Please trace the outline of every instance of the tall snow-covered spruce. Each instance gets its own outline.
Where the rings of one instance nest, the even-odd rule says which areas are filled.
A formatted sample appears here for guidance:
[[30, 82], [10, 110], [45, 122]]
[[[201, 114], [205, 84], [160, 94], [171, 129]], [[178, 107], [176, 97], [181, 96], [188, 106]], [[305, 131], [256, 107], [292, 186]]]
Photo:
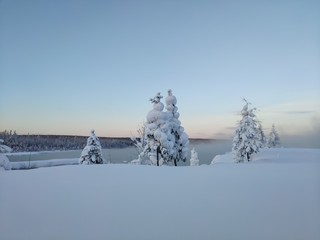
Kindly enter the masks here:
[[79, 164], [103, 164], [104, 162], [103, 158], [102, 157], [102, 150], [100, 142], [98, 138], [95, 134], [95, 131], [93, 130], [92, 129], [91, 134], [87, 140], [87, 144], [83, 150], [81, 154], [81, 156], [79, 160]]
[[280, 147], [280, 139], [278, 134], [275, 128], [275, 125], [273, 124], [270, 132], [268, 138], [267, 143], [267, 147], [270, 148]]
[[177, 166], [177, 162], [181, 161], [185, 162], [187, 158], [188, 152], [189, 151], [188, 144], [189, 143], [188, 136], [184, 131], [184, 129], [181, 125], [181, 123], [179, 119], [180, 114], [178, 112], [177, 101], [176, 97], [172, 94], [172, 90], [168, 90], [168, 95], [165, 100], [166, 104], [166, 107], [168, 115], [168, 123], [170, 132], [174, 137], [174, 145], [173, 149], [174, 151], [172, 155], [170, 155], [171, 161], [175, 164], [173, 165]]
[[159, 166], [163, 164], [170, 164], [174, 153], [174, 145], [175, 139], [171, 132], [168, 122], [168, 114], [163, 111], [164, 105], [161, 101], [162, 96], [158, 92], [155, 97], [150, 99], [153, 104], [153, 108], [147, 115], [147, 120], [144, 126], [144, 130], [145, 138], [144, 136], [145, 145], [143, 150], [140, 154], [139, 159], [146, 157], [150, 160], [151, 164]]
[[255, 108], [249, 110], [249, 103], [244, 98], [245, 104], [241, 112], [242, 118], [235, 132], [235, 135], [233, 139], [232, 153], [236, 162], [241, 162], [250, 161], [252, 154], [257, 153], [262, 146], [261, 139], [261, 134], [259, 131], [258, 122], [254, 113]]

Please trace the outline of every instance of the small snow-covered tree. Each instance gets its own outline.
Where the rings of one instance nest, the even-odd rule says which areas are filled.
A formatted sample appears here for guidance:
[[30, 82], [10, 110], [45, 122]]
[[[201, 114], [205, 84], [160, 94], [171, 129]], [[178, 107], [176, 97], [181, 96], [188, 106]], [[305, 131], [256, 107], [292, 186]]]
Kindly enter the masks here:
[[167, 113], [163, 112], [164, 106], [161, 100], [162, 97], [159, 92], [155, 97], [150, 99], [153, 104], [153, 108], [147, 115], [147, 120], [144, 126], [144, 136], [145, 144], [144, 148], [139, 157], [139, 159], [146, 156], [148, 157], [152, 164], [159, 166], [165, 163], [170, 163], [171, 157], [174, 153], [173, 147], [174, 145], [174, 136], [170, 133], [168, 125], [168, 117]]
[[144, 123], [137, 131], [138, 135], [138, 139], [136, 136], [132, 135], [130, 138], [135, 146], [138, 150], [140, 152], [142, 152], [144, 148], [145, 144], [146, 146], [145, 139], [145, 128]]
[[103, 164], [104, 162], [103, 158], [102, 157], [102, 150], [99, 139], [98, 138], [95, 134], [95, 131], [93, 130], [92, 129], [91, 134], [87, 140], [87, 144], [83, 150], [80, 157], [79, 162], [81, 164]]
[[[0, 154], [0, 170], [11, 170], [11, 164], [7, 156], [3, 154]], [[4, 144], [4, 140], [2, 139], [0, 139], [0, 153], [7, 153], [12, 152], [12, 149], [8, 146]]]
[[139, 152], [138, 159], [135, 159], [131, 161], [132, 164], [136, 164], [141, 165], [139, 164], [146, 165], [152, 165], [152, 163], [148, 157], [144, 154], [143, 153], [145, 147], [147, 142], [146, 139], [145, 128], [145, 124], [144, 124], [137, 130], [138, 134], [138, 137], [132, 136], [131, 135], [131, 139], [137, 150]]
[[266, 145], [266, 138], [263, 130], [262, 127], [261, 123], [258, 123], [258, 135], [261, 142], [261, 147], [265, 147]]
[[9, 160], [6, 155], [2, 154], [0, 154], [0, 171], [5, 170], [11, 170], [11, 164]]
[[190, 166], [199, 166], [199, 163], [198, 154], [194, 148], [191, 150]]
[[168, 90], [168, 95], [165, 100], [166, 104], [166, 107], [168, 115], [168, 123], [170, 131], [170, 132], [174, 137], [174, 146], [173, 151], [174, 149], [173, 155], [170, 156], [170, 157], [174, 163], [175, 166], [177, 166], [177, 162], [181, 161], [185, 162], [186, 161], [189, 149], [188, 148], [188, 142], [189, 144], [188, 135], [184, 132], [184, 128], [181, 125], [181, 123], [179, 119], [180, 114], [178, 113], [178, 109], [176, 105], [177, 101], [176, 97], [172, 94], [172, 90]]
[[4, 140], [2, 139], [0, 139], [0, 153], [5, 153], [12, 152], [12, 149], [8, 146], [4, 144]]
[[241, 112], [242, 118], [235, 132], [235, 135], [233, 139], [232, 153], [233, 153], [235, 161], [238, 162], [250, 161], [252, 154], [259, 152], [259, 148], [262, 146], [260, 138], [257, 124], [256, 115], [254, 114], [255, 108], [251, 109], [247, 108], [249, 104], [244, 98], [245, 104]]
[[267, 142], [267, 147], [270, 148], [280, 147], [280, 139], [278, 134], [275, 128], [275, 125], [273, 124], [270, 132], [269, 135]]

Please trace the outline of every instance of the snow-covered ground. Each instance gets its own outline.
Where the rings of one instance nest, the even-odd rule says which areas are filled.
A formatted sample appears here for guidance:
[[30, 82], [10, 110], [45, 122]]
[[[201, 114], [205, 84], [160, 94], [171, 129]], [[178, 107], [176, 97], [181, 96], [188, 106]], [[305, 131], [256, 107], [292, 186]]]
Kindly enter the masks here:
[[320, 238], [320, 149], [266, 149], [256, 156], [254, 162], [237, 164], [231, 164], [230, 153], [216, 158], [213, 165], [206, 165], [190, 167], [160, 167], [123, 164], [93, 165], [86, 166], [78, 165], [18, 171], [0, 171], [0, 239], [78, 239], [167, 239], [211, 239], [269, 239], [302, 239], [315, 240]]

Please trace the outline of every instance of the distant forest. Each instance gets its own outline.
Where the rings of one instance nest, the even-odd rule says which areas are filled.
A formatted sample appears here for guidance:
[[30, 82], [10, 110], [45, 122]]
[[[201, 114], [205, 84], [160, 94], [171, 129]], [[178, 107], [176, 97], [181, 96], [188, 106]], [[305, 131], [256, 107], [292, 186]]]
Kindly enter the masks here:
[[[0, 139], [4, 140], [4, 144], [12, 148], [14, 152], [29, 152], [44, 151], [67, 150], [79, 150], [83, 149], [86, 145], [87, 140], [88, 136], [80, 136], [58, 135], [22, 135], [18, 134], [14, 131], [10, 130], [10, 131], [5, 130], [5, 131], [0, 132]], [[107, 137], [99, 137], [100, 142], [103, 149], [132, 147], [135, 146], [133, 142], [129, 137], [125, 138]], [[189, 139], [191, 143], [196, 143], [209, 142], [214, 139]]]
[[[4, 144], [12, 148], [14, 152], [24, 152], [43, 151], [66, 150], [76, 150], [83, 149], [86, 145], [87, 140], [88, 136], [78, 136], [56, 135], [20, 135], [13, 131], [6, 131], [0, 132], [0, 139], [4, 140]], [[134, 146], [132, 140], [129, 138], [119, 138], [99, 137], [102, 148], [123, 148], [131, 146]]]

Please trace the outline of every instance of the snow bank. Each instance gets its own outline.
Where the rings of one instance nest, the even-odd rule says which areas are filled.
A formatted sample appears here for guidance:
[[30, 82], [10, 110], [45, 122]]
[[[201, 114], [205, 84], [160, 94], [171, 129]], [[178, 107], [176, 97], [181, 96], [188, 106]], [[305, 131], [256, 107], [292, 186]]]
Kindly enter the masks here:
[[[54, 150], [52, 151], [46, 151], [30, 152], [14, 152], [6, 153], [7, 156], [13, 156], [28, 155], [37, 155], [45, 153], [50, 153], [59, 152], [57, 153], [62, 152], [66, 152], [64, 151], [58, 150]], [[71, 151], [75, 151], [73, 150], [68, 150]]]
[[174, 240], [179, 239], [190, 240], [199, 239], [203, 240], [222, 239], [268, 240], [299, 239], [320, 240], [320, 171], [319, 150], [276, 149], [266, 151], [265, 155], [257, 155], [258, 161], [241, 164], [220, 164], [197, 167], [161, 167], [126, 164], [86, 165], [65, 166], [53, 168], [42, 168], [26, 171], [5, 171], [0, 173], [0, 239], [31, 239], [35, 240], [50, 239], [105, 239]]
[[67, 159], [57, 159], [47, 160], [29, 161], [11, 162], [12, 170], [31, 169], [45, 167], [50, 167], [68, 165], [74, 165], [79, 164], [79, 159], [77, 158], [71, 158]]

